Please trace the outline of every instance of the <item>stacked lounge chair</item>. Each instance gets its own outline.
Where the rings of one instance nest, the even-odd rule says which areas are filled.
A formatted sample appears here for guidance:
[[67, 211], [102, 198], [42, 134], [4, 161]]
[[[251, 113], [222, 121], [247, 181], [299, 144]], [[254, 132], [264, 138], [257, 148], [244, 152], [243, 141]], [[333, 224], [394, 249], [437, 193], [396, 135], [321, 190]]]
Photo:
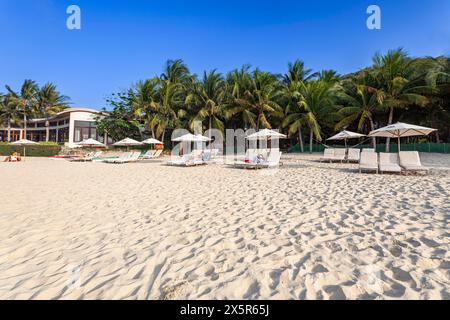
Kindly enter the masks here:
[[420, 158], [419, 153], [415, 151], [407, 151], [405, 152], [400, 152], [399, 155], [400, 165], [404, 170], [414, 172], [421, 171], [426, 172], [430, 171], [428, 170], [430, 169], [422, 165]]
[[167, 163], [168, 165], [177, 166], [182, 166], [186, 167], [202, 165], [208, 164], [203, 160], [203, 151], [201, 150], [194, 150], [190, 153], [184, 155], [177, 159], [172, 160]]
[[384, 172], [395, 173], [401, 173], [401, 168], [399, 164], [399, 157], [397, 153], [380, 153], [379, 171], [382, 173]]
[[321, 162], [324, 161], [329, 161], [331, 163], [333, 161], [334, 157], [334, 149], [330, 148], [326, 148], [324, 151], [324, 155], [323, 156], [320, 160]]
[[360, 160], [361, 153], [360, 149], [350, 148], [348, 150], [347, 157], [347, 161], [350, 162], [359, 162]]
[[120, 164], [136, 162], [138, 161], [141, 154], [141, 152], [139, 151], [136, 151], [132, 152], [127, 152], [120, 155], [119, 158], [113, 159], [108, 159], [104, 161], [105, 163]]
[[361, 155], [359, 166], [359, 172], [366, 171], [375, 171], [377, 174], [379, 169], [378, 160], [378, 154], [375, 152], [362, 152]]

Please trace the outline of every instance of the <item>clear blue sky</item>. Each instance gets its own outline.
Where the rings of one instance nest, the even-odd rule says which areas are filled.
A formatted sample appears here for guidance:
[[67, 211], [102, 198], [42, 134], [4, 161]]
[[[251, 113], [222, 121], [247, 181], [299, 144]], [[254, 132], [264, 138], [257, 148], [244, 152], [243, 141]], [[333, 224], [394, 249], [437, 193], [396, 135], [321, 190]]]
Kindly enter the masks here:
[[[332, 68], [341, 73], [352, 72], [371, 64], [371, 58], [375, 52], [403, 46], [413, 56], [450, 54], [450, 0], [339, 0], [303, 1], [227, 0], [210, 1], [97, 0], [0, 0], [0, 93], [6, 83], [17, 89], [23, 80], [30, 78], [43, 84], [47, 81], [55, 82], [61, 92], [71, 97], [74, 106], [84, 106], [99, 109], [106, 106], [105, 98], [139, 80], [160, 74], [166, 59], [182, 58], [194, 73], [200, 74], [204, 71], [216, 68], [223, 73], [247, 63], [275, 73], [284, 73], [288, 62], [298, 58], [304, 60], [307, 66], [318, 70]], [[366, 9], [371, 4], [378, 4], [382, 10], [382, 31], [371, 31], [366, 28]], [[70, 31], [66, 28], [66, 8], [72, 4], [80, 5], [82, 13], [82, 30]]]

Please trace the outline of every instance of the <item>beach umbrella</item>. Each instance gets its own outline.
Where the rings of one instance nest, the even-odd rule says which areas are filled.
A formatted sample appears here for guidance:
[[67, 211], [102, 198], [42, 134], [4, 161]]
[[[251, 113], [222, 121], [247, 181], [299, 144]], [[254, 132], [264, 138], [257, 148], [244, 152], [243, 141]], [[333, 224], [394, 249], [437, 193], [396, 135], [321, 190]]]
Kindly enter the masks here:
[[143, 143], [130, 138], [126, 138], [122, 140], [113, 144], [113, 146], [122, 147], [127, 147], [127, 150], [129, 150], [129, 147], [132, 146], [142, 146], [143, 144]]
[[26, 146], [35, 145], [39, 144], [38, 143], [26, 139], [22, 139], [15, 142], [11, 143], [11, 145], [23, 146], [23, 151], [24, 149], [23, 156], [23, 158], [25, 162], [26, 152]]
[[155, 144], [162, 144], [164, 143], [156, 139], [152, 138], [149, 139], [145, 140], [141, 143], [146, 144], [152, 145]]
[[209, 138], [201, 135], [200, 134], [194, 135], [190, 133], [189, 133], [187, 134], [186, 134], [177, 138], [172, 139], [172, 141], [177, 142], [207, 142], [213, 140]]
[[400, 137], [422, 136], [426, 136], [433, 132], [437, 131], [437, 129], [429, 128], [410, 124], [397, 122], [398, 123], [387, 126], [373, 131], [369, 133], [369, 137], [377, 137], [394, 138], [398, 138], [398, 151], [400, 152]]
[[102, 143], [94, 139], [90, 138], [78, 143], [77, 142], [77, 146], [81, 147], [90, 148], [105, 148], [106, 146]]
[[344, 140], [345, 144], [345, 148], [347, 149], [347, 140], [350, 139], [354, 139], [358, 138], [365, 137], [365, 135], [344, 130], [344, 131], [341, 132], [332, 137], [327, 139], [328, 140]]
[[251, 140], [271, 139], [274, 138], [283, 139], [287, 138], [287, 136], [276, 131], [268, 129], [264, 129], [256, 133], [250, 135], [246, 137], [246, 139]]

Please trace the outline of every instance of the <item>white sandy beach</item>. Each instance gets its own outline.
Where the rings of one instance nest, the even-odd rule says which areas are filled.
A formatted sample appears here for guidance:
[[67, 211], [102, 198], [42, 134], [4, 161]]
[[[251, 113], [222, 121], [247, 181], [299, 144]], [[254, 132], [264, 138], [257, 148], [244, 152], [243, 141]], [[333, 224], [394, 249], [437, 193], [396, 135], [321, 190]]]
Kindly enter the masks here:
[[315, 161], [319, 155], [284, 155], [284, 166], [278, 170], [260, 171], [240, 170], [218, 165], [190, 168], [167, 167], [160, 162], [114, 165], [98, 163], [73, 163], [43, 159], [29, 159], [23, 163], [0, 163], [0, 299], [9, 299], [324, 299], [450, 299], [450, 155], [422, 154], [424, 165], [435, 167], [428, 176], [411, 176], [358, 174], [355, 164], [322, 164]]

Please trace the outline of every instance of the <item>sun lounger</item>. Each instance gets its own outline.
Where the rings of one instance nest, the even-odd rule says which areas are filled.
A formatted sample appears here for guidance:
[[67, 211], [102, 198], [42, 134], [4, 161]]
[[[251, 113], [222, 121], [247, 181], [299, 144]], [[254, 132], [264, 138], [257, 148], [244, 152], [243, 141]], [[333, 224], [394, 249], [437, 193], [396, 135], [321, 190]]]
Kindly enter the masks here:
[[257, 160], [253, 162], [235, 162], [233, 166], [238, 168], [251, 169], [252, 169], [274, 168], [279, 166], [282, 153], [277, 149], [273, 149], [269, 154], [266, 160], [262, 159], [263, 160]]
[[192, 166], [203, 165], [207, 164], [203, 159], [203, 151], [201, 150], [195, 150], [191, 152], [191, 153], [183, 155], [183, 156], [177, 159], [172, 160], [167, 163], [168, 165], [177, 166], [182, 166], [187, 167]]
[[359, 166], [359, 172], [366, 171], [374, 171], [378, 173], [379, 168], [378, 163], [378, 154], [374, 152], [362, 152], [361, 154]]
[[361, 155], [360, 149], [350, 148], [349, 150], [348, 148], [347, 161], [350, 162], [359, 162], [360, 158], [360, 153]]
[[400, 160], [400, 166], [406, 170], [407, 171], [423, 171], [428, 172], [429, 168], [426, 167], [421, 164], [419, 153], [415, 151], [409, 151], [405, 152], [400, 152], [399, 156]]
[[153, 157], [155, 154], [157, 150], [147, 150], [142, 156], [141, 154], [141, 159], [149, 159], [153, 158]]
[[397, 173], [401, 173], [401, 168], [399, 164], [399, 158], [397, 153], [380, 153], [379, 169], [381, 173], [386, 172]]
[[334, 149], [334, 154], [331, 161], [340, 161], [342, 163], [346, 158], [346, 149]]
[[121, 164], [127, 163], [136, 162], [138, 161], [141, 153], [140, 151], [136, 151], [134, 152], [128, 152], [123, 154], [116, 159], [105, 160], [104, 162], [106, 163]]
[[366, 148], [362, 149], [362, 152], [375, 152], [375, 149], [371, 148]]
[[75, 162], [84, 162], [91, 161], [96, 158], [99, 158], [103, 153], [102, 151], [99, 151], [95, 152], [91, 152], [84, 156], [85, 157], [77, 158], [72, 158], [68, 161]]
[[324, 155], [323, 156], [320, 160], [321, 162], [324, 161], [330, 161], [330, 164], [334, 157], [334, 149], [330, 148], [326, 148], [324, 151]]

